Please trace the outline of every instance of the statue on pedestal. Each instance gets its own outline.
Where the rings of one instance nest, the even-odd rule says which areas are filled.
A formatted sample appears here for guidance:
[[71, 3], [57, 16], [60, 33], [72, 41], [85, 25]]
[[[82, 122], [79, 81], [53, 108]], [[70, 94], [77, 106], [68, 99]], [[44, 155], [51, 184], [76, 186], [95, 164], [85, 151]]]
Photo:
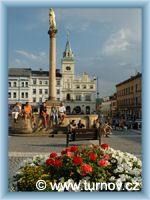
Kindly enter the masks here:
[[55, 29], [56, 31], [56, 26], [55, 15], [54, 11], [51, 7], [49, 10], [49, 19], [50, 27], [51, 29]]

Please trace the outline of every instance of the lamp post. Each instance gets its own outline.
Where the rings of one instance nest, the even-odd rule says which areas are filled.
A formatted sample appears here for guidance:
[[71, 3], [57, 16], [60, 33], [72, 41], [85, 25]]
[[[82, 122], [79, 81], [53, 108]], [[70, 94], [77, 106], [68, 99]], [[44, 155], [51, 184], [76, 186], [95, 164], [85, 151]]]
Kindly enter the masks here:
[[100, 109], [99, 103], [100, 105], [99, 98], [99, 85], [98, 80], [99, 82], [99, 77], [97, 76], [95, 76], [94, 79], [96, 82], [96, 108], [97, 114], [101, 114], [100, 113], [99, 107]]
[[97, 79], [97, 99], [99, 99], [99, 85], [98, 84], [99, 78], [98, 75], [96, 81]]

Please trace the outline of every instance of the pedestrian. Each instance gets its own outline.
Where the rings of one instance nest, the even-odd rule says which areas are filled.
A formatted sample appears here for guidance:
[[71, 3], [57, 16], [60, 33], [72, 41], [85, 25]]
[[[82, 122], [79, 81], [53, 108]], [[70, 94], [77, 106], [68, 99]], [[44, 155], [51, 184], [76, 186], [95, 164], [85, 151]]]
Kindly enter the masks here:
[[63, 103], [64, 102], [61, 102], [58, 112], [60, 120], [60, 124], [59, 122], [60, 125], [63, 124], [64, 119], [66, 116], [66, 109]]
[[25, 123], [25, 128], [27, 125], [27, 119], [31, 119], [32, 115], [32, 108], [30, 104], [28, 103], [30, 102], [26, 102], [25, 106], [24, 107], [23, 112]]
[[82, 120], [80, 119], [77, 125], [78, 128], [84, 128], [85, 126], [82, 122]]
[[47, 109], [45, 101], [40, 108], [40, 116], [42, 119], [43, 128], [47, 129], [48, 125], [48, 120], [49, 114], [48, 116]]
[[51, 108], [51, 118], [54, 125], [55, 123], [58, 124], [58, 111], [55, 105], [53, 103], [53, 106]]
[[70, 138], [71, 140], [75, 140], [75, 130], [77, 129], [77, 125], [75, 120], [72, 120], [69, 124], [69, 128]]

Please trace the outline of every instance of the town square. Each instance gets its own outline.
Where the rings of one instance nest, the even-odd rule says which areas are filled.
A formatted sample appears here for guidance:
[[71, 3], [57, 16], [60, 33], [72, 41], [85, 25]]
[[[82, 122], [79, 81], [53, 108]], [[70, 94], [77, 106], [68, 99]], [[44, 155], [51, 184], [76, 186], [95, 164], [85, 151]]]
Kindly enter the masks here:
[[[8, 14], [8, 27], [9, 31], [8, 38], [9, 53], [8, 82], [8, 153], [9, 183], [8, 190], [12, 192], [19, 191], [53, 191], [53, 184], [69, 184], [66, 189], [55, 188], [54, 191], [103, 191], [107, 190], [112, 191], [142, 191], [142, 81], [142, 10], [137, 8], [128, 9], [80, 8], [30, 8], [26, 15], [26, 8], [19, 9], [10, 7]], [[113, 186], [106, 188], [98, 186], [91, 190], [91, 183], [104, 183]], [[72, 184], [81, 184], [78, 189], [71, 189]], [[116, 188], [117, 183], [121, 184], [120, 189]], [[82, 183], [86, 183], [83, 188]]]

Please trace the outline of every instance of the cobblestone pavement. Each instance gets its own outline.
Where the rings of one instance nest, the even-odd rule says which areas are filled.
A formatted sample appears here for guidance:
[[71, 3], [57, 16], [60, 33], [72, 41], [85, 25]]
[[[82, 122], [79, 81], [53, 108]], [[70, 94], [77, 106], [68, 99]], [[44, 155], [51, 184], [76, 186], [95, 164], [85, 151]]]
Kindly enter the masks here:
[[[49, 154], [49, 152], [56, 151], [54, 152], [59, 152], [67, 146], [65, 146], [66, 138], [64, 137], [59, 138], [58, 136], [53, 138], [48, 136], [42, 137], [25, 137], [13, 136], [9, 136], [9, 188], [11, 187], [12, 179], [12, 178], [18, 167], [19, 163], [25, 159], [33, 156], [39, 154]], [[122, 151], [132, 153], [137, 156], [137, 157], [142, 158], [141, 154], [142, 150], [141, 141], [141, 136], [140, 132], [135, 132], [131, 130], [130, 132], [129, 130], [124, 132], [120, 131], [116, 131], [109, 137], [111, 138], [102, 138], [102, 143], [108, 143], [112, 148], [121, 150]], [[94, 140], [90, 141], [88, 141], [72, 142], [71, 145], [90, 144], [95, 143], [93, 144], [98, 144], [98, 141]]]

